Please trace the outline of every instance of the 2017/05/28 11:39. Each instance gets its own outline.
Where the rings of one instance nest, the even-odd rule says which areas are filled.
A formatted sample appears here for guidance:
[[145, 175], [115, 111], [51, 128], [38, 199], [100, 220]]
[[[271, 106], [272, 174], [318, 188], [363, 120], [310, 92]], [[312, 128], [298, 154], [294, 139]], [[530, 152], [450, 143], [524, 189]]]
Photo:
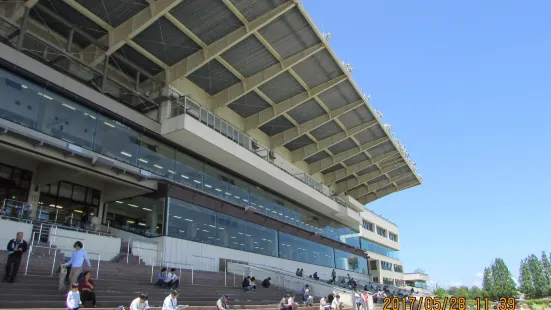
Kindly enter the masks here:
[[[390, 298], [384, 298], [384, 304], [383, 309], [386, 310], [461, 310], [467, 310], [466, 298], [462, 297], [408, 297], [400, 298], [396, 297]], [[515, 298], [500, 298], [497, 304], [491, 308], [489, 304], [492, 302], [489, 298], [476, 298], [473, 310], [514, 310], [516, 305]]]

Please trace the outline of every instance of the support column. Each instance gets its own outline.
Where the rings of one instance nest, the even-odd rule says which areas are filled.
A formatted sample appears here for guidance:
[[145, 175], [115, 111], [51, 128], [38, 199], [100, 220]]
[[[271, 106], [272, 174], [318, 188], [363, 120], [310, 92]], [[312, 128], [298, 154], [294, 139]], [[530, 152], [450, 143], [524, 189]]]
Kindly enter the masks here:
[[149, 227], [148, 233], [156, 234], [157, 230], [158, 222], [157, 210], [157, 206], [150, 206], [149, 208], [153, 209], [152, 210], [149, 215], [147, 219], [147, 224]]
[[25, 6], [25, 10], [23, 18], [21, 23], [21, 27], [17, 44], [17, 50], [20, 52], [23, 46], [24, 38], [26, 34], [29, 16], [30, 10], [31, 8], [27, 6]]

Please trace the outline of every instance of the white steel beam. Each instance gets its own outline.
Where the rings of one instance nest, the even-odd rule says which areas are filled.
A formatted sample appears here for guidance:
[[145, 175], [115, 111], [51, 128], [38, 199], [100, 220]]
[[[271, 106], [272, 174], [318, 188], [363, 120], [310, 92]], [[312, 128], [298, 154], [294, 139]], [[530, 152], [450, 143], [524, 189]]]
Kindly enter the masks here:
[[323, 92], [347, 80], [347, 75], [342, 75], [319, 85], [313, 88], [284, 101], [271, 108], [262, 111], [246, 118], [245, 121], [245, 127], [246, 131], [257, 128], [269, 122], [286, 113], [295, 107], [313, 98]]
[[380, 138], [373, 141], [354, 148], [338, 154], [337, 155], [328, 157], [316, 162], [309, 165], [309, 170], [311, 174], [319, 172], [338, 163], [340, 163], [362, 152], [364, 152], [390, 140], [386, 135], [385, 137]]
[[[373, 120], [357, 126], [340, 133], [334, 135], [313, 144], [308, 145], [298, 150], [292, 152], [292, 162], [295, 163], [299, 162], [321, 151], [326, 150], [335, 145], [357, 134], [367, 130], [378, 124], [378, 120]], [[355, 146], [359, 148], [359, 145]]]
[[169, 84], [182, 77], [186, 77], [190, 75], [201, 67], [222, 54], [229, 49], [239, 43], [288, 11], [296, 6], [295, 0], [290, 0], [248, 23], [248, 28], [243, 26], [213, 43], [204, 49], [195, 53], [175, 64], [165, 71], [165, 83]]
[[390, 152], [373, 158], [373, 164], [377, 166], [379, 169], [375, 171], [359, 176], [357, 176], [353, 179], [348, 180], [343, 182], [337, 183], [336, 188], [336, 192], [341, 193], [345, 192], [360, 185], [368, 182], [374, 179], [406, 165], [405, 161], [401, 160], [399, 162], [383, 167], [379, 167], [378, 163], [382, 162], [381, 159], [389, 156], [394, 156], [398, 154], [397, 152]]
[[378, 190], [390, 184], [400, 180], [413, 174], [413, 172], [410, 171], [403, 173], [389, 179], [388, 178], [372, 184], [364, 184], [364, 186], [358, 187], [354, 189], [347, 191], [347, 194], [357, 199], [370, 193]]
[[371, 193], [367, 195], [363, 196], [358, 199], [359, 202], [365, 205], [376, 200], [395, 192], [404, 190], [411, 187], [416, 186], [421, 184], [418, 180], [414, 180], [409, 182], [405, 183], [400, 186], [394, 186], [394, 187], [383, 191]]
[[324, 180], [326, 185], [330, 185], [335, 183], [340, 180], [349, 176], [361, 170], [369, 167], [375, 164], [378, 164], [390, 159], [397, 158], [400, 160], [404, 160], [399, 155], [399, 151], [392, 151], [357, 163], [340, 169], [330, 173], [324, 175]]
[[291, 128], [281, 133], [274, 135], [271, 139], [271, 144], [274, 148], [278, 146], [282, 146], [311, 131], [325, 124], [338, 117], [347, 113], [352, 110], [357, 108], [363, 105], [365, 101], [361, 100], [349, 104], [333, 111], [329, 111], [328, 113], [311, 120], [299, 125], [298, 127]]
[[[100, 49], [100, 48], [93, 44], [84, 49], [83, 53], [89, 61], [92, 66], [96, 66], [102, 62], [105, 58], [105, 55], [110, 55], [115, 52], [134, 37], [144, 30], [183, 1], [184, 0], [158, 0], [154, 2], [150, 1], [149, 6], [138, 13], [115, 28], [105, 28], [108, 30], [108, 34], [97, 41], [99, 41], [109, 46], [106, 52]], [[98, 24], [103, 27], [99, 22], [98, 20]]]
[[228, 105], [272, 80], [274, 78], [283, 73], [288, 71], [292, 67], [325, 48], [325, 45], [320, 43], [285, 59], [280, 64], [276, 64], [266, 69], [247, 78], [244, 84], [236, 84], [220, 92], [212, 97], [213, 106], [217, 110]]

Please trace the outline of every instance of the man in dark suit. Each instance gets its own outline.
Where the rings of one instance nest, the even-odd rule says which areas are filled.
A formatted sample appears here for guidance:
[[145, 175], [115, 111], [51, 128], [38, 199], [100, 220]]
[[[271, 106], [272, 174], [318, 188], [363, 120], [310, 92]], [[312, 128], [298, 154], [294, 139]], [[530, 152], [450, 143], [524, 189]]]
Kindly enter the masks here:
[[7, 281], [10, 283], [14, 283], [20, 266], [23, 254], [27, 251], [28, 247], [27, 242], [23, 238], [23, 232], [18, 232], [15, 239], [10, 240], [7, 245], [8, 258], [5, 269], [5, 275], [2, 281]]

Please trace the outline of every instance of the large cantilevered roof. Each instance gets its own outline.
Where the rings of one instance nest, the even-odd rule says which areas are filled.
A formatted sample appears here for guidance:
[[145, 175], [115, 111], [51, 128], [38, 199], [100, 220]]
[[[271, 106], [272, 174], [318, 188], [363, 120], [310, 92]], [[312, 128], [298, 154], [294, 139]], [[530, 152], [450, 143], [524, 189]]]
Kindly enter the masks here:
[[[71, 51], [89, 66], [101, 68], [107, 59], [111, 70], [116, 70], [129, 83], [149, 97], [154, 85], [175, 85], [185, 77], [212, 97], [212, 111], [219, 114], [228, 109], [242, 117], [246, 132], [258, 132], [269, 137], [270, 147], [277, 153], [285, 152], [290, 162], [308, 165], [308, 171], [338, 194], [346, 193], [364, 204], [394, 192], [421, 184], [422, 179], [402, 144], [394, 138], [389, 126], [383, 124], [380, 115], [372, 109], [367, 98], [352, 79], [350, 66], [337, 59], [324, 34], [320, 33], [298, 0], [35, 0], [21, 1], [22, 6], [26, 1], [34, 27], [43, 26], [49, 30], [43, 35], [48, 41], [61, 40], [70, 37], [73, 45]], [[14, 17], [21, 8], [15, 4], [10, 11]], [[144, 100], [138, 100], [135, 108], [140, 108]], [[151, 107], [144, 103], [144, 111]]]

